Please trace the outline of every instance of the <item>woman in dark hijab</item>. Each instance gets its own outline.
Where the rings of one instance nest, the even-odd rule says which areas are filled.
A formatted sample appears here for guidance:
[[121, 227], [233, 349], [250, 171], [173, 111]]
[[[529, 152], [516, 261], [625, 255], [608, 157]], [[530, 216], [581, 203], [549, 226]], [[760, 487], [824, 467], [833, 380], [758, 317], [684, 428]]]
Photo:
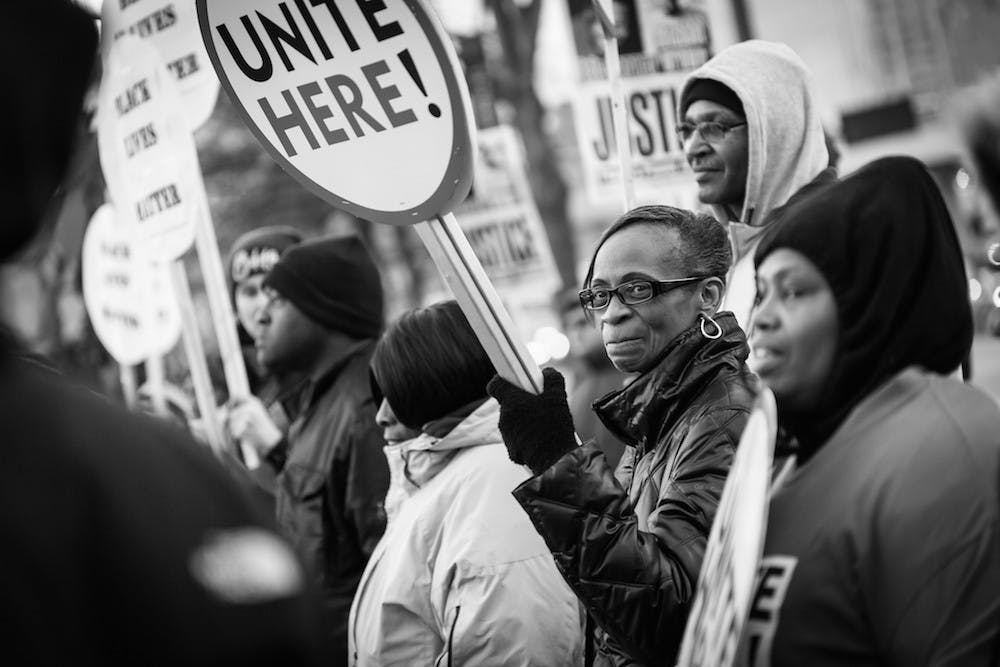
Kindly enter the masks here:
[[958, 368], [971, 347], [972, 322], [962, 257], [954, 227], [938, 189], [922, 164], [910, 158], [885, 158], [786, 209], [756, 250], [757, 300], [750, 327], [754, 368], [776, 397], [780, 426], [798, 444], [797, 466], [776, 483], [771, 502], [763, 562], [747, 643], [753, 665], [995, 665], [1000, 657], [1000, 417], [996, 404], [977, 389], [945, 376]]

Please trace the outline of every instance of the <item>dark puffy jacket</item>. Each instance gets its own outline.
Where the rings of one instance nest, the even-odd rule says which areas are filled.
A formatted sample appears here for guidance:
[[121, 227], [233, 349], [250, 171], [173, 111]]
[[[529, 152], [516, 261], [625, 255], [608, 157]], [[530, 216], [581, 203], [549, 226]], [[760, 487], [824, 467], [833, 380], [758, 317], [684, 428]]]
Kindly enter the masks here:
[[628, 445], [616, 474], [594, 444], [577, 448], [540, 475], [522, 484], [514, 493], [549, 546], [562, 573], [596, 622], [588, 649], [596, 665], [672, 665], [680, 643], [711, 526], [733, 456], [756, 395], [756, 380], [745, 364], [749, 352], [746, 339], [730, 312], [716, 317], [725, 334], [717, 340], [706, 339], [696, 325], [673, 341], [659, 364], [626, 387], [595, 402], [594, 407], [604, 424]]

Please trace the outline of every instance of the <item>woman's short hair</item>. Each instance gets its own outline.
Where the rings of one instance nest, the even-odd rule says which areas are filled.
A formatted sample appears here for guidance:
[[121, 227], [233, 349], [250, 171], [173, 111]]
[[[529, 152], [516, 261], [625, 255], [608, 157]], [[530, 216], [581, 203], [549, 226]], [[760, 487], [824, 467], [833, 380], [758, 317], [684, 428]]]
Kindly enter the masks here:
[[591, 256], [583, 287], [589, 287], [592, 280], [596, 255], [607, 239], [623, 229], [642, 224], [676, 230], [683, 246], [674, 250], [676, 255], [683, 263], [684, 275], [689, 276], [701, 275], [717, 277], [725, 283], [727, 274], [732, 264], [732, 251], [725, 227], [712, 216], [666, 205], [648, 205], [635, 208], [622, 215], [603, 233]]
[[428, 422], [444, 417], [453, 411], [474, 401], [487, 397], [486, 385], [496, 372], [493, 365], [456, 300], [449, 300], [406, 312], [388, 328], [376, 346], [371, 363], [371, 369], [375, 388], [388, 402], [398, 420], [410, 428], [418, 429]]

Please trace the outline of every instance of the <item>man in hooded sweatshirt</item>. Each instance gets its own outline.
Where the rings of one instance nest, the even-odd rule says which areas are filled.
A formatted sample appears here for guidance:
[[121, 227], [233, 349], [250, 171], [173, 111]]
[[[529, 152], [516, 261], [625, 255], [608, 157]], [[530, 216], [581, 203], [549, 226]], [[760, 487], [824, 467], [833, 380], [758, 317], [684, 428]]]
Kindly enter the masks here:
[[801, 193], [835, 181], [836, 173], [831, 166], [810, 73], [798, 55], [784, 44], [751, 39], [726, 48], [695, 71], [685, 80], [680, 97], [678, 130], [688, 163], [694, 172], [702, 202], [711, 206], [717, 219], [728, 226], [734, 262], [723, 307], [734, 312], [741, 327], [746, 331], [755, 293], [753, 252], [773, 212]]

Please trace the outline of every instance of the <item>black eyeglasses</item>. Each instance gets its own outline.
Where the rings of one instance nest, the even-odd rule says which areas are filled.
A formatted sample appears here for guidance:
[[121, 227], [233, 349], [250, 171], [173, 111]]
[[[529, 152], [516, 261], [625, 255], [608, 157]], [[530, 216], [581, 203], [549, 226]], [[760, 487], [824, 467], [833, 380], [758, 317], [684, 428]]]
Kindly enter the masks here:
[[676, 132], [682, 143], [686, 143], [693, 135], [697, 131], [704, 140], [710, 143], [717, 143], [723, 141], [728, 133], [735, 128], [748, 125], [744, 122], [729, 125], [714, 121], [707, 121], [698, 123], [683, 122], [677, 125]]
[[631, 305], [637, 305], [648, 301], [659, 295], [666, 293], [674, 289], [697, 282], [709, 276], [694, 276], [685, 278], [662, 281], [636, 280], [623, 283], [614, 288], [588, 288], [579, 292], [579, 300], [582, 307], [586, 310], [602, 310], [610, 304], [612, 295], [617, 295], [622, 304]]

